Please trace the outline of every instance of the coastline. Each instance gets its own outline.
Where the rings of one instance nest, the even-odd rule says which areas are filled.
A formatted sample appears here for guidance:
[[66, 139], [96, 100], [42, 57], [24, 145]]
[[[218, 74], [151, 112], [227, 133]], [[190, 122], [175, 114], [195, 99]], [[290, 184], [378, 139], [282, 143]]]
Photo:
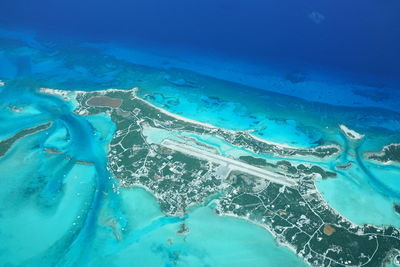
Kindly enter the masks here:
[[[161, 47], [147, 46], [128, 46], [118, 43], [86, 43], [86, 47], [95, 48], [100, 52], [131, 63], [163, 69], [168, 68], [175, 68], [187, 70], [203, 75], [260, 89], [303, 99], [308, 101], [348, 107], [371, 107], [387, 109], [396, 112], [400, 112], [399, 108], [395, 100], [400, 94], [396, 89], [396, 85], [388, 84], [388, 88], [393, 96], [382, 101], [374, 99], [373, 95], [383, 93], [383, 88], [373, 86], [374, 83], [363, 82], [365, 78], [354, 77], [350, 74], [337, 73], [337, 71], [326, 69], [319, 72], [320, 66], [307, 66], [305, 80], [299, 82], [290, 80], [285, 76], [296, 75], [291, 69], [273, 65], [262, 65], [250, 62], [242, 61], [225, 56], [220, 57], [205, 54], [199, 55], [188, 51], [166, 50]], [[319, 88], [326, 88], [330, 91], [324, 95]]]
[[131, 92], [133, 98], [137, 99], [163, 113], [176, 119], [181, 120], [209, 128], [218, 128], [215, 126], [210, 124], [197, 121], [187, 118], [177, 114], [172, 113], [153, 104], [143, 99], [136, 95], [136, 93], [139, 89], [138, 87], [134, 87], [126, 90], [122, 89], [116, 89], [112, 88], [103, 90], [90, 91], [86, 91], [78, 90], [76, 91], [59, 89], [45, 88], [40, 88], [39, 92], [45, 94], [54, 95], [59, 97], [66, 101], [70, 102], [72, 101], [70, 93], [75, 95], [81, 93], [86, 93], [95, 92], [101, 94], [105, 94], [108, 92]]
[[[152, 107], [163, 113], [176, 119], [195, 124], [205, 127], [215, 129], [219, 128], [215, 126], [208, 123], [205, 123], [193, 120], [182, 116], [177, 114], [172, 113], [153, 104], [137, 96], [135, 96], [135, 98]], [[226, 128], [225, 130], [227, 130]]]
[[[246, 217], [242, 217], [232, 213], [222, 213], [216, 215], [221, 216], [227, 216], [237, 218], [248, 222], [258, 226], [268, 231], [274, 238], [278, 246], [286, 247], [292, 251], [295, 255], [303, 260], [307, 265], [312, 266], [308, 262], [305, 257], [297, 253], [295, 247], [287, 243], [283, 242], [276, 237], [272, 231], [268, 226], [258, 222], [255, 222]], [[340, 217], [345, 219], [350, 225], [350, 229], [359, 228], [357, 227], [364, 228], [373, 227], [377, 228], [377, 232], [384, 232], [385, 228], [390, 226], [388, 225], [375, 225], [367, 223], [363, 224], [364, 225], [359, 225], [353, 222], [341, 214], [339, 212], [329, 205], [328, 205], [326, 201], [322, 201], [323, 205], [327, 208], [334, 214]], [[321, 200], [324, 200], [316, 185], [316, 179], [314, 179], [313, 185], [314, 183], [315, 190]], [[357, 235], [368, 236], [372, 236], [375, 234], [370, 233], [366, 233], [356, 232]], [[340, 226], [333, 224], [329, 224], [333, 226], [340, 227]], [[335, 262], [339, 265], [343, 265], [337, 262]], [[321, 229], [322, 227], [324, 225], [321, 225]]]
[[368, 152], [364, 154], [364, 158], [370, 161], [377, 162], [375, 163], [386, 165], [399, 165], [400, 167], [400, 162], [399, 162], [392, 160], [383, 161], [376, 159], [370, 157], [376, 156], [381, 157], [386, 155], [386, 151], [392, 147], [399, 147], [400, 149], [400, 143], [392, 143], [382, 147], [381, 151], [375, 152]]
[[[75, 180], [82, 185], [82, 190], [91, 188], [83, 184], [83, 178], [96, 180], [95, 171], [101, 182], [104, 179], [111, 179], [112, 188], [103, 190], [105, 194], [116, 195], [112, 191], [125, 197], [124, 193], [137, 186], [161, 201], [154, 201], [165, 210], [165, 214], [173, 214], [172, 217], [189, 216], [192, 211], [205, 207], [217, 216], [234, 217], [260, 228], [259, 233], [266, 229], [278, 247], [286, 247], [293, 251], [297, 258], [302, 259], [307, 266], [312, 263], [304, 251], [313, 248], [317, 252], [319, 245], [301, 246], [296, 242], [291, 242], [291, 236], [284, 235], [275, 227], [276, 219], [288, 219], [281, 214], [281, 211], [289, 211], [284, 215], [291, 215], [290, 210], [274, 209], [268, 205], [275, 203], [267, 192], [264, 213], [252, 213], [252, 207], [239, 202], [245, 207], [244, 212], [236, 211], [237, 207], [225, 208], [225, 200], [234, 204], [223, 188], [221, 192], [216, 183], [209, 186], [221, 195], [210, 201], [191, 201], [185, 211], [174, 212], [162, 204], [183, 195], [187, 190], [177, 191], [167, 187], [163, 190], [159, 186], [150, 190], [151, 182], [159, 179], [160, 175], [145, 174], [147, 178], [130, 184], [129, 173], [125, 174], [113, 167], [112, 154], [121, 155], [121, 164], [118, 163], [118, 169], [144, 159], [144, 168], [154, 154], [155, 148], [145, 133], [145, 126], [152, 125], [159, 130], [169, 131], [169, 134], [180, 131], [183, 139], [194, 146], [203, 142], [205, 147], [210, 146], [226, 157], [235, 158], [245, 154], [252, 164], [256, 164], [258, 156], [271, 164], [266, 166], [275, 172], [288, 171], [303, 164], [301, 171], [314, 166], [341, 174], [335, 179], [327, 179], [327, 187], [317, 187], [322, 180], [321, 175], [312, 170], [315, 177], [299, 174], [299, 179], [310, 181], [307, 184], [311, 194], [300, 194], [307, 205], [310, 204], [310, 210], [319, 214], [318, 209], [326, 207], [328, 213], [339, 215], [339, 221], [331, 225], [336, 228], [342, 226], [340, 220], [350, 222], [344, 227], [360, 236], [373, 238], [368, 230], [369, 226], [377, 229], [381, 236], [390, 232], [392, 226], [395, 228], [399, 221], [397, 217], [389, 221], [392, 210], [383, 205], [393, 200], [380, 201], [380, 192], [372, 186], [367, 172], [356, 171], [363, 162], [367, 169], [374, 173], [376, 166], [377, 172], [372, 175], [389, 184], [397, 184], [399, 162], [389, 161], [387, 157], [368, 159], [369, 154], [385, 156], [385, 148], [398, 144], [400, 106], [393, 105], [400, 96], [400, 91], [390, 91], [383, 95], [378, 95], [391, 87], [374, 87], [374, 85], [358, 84], [355, 82], [344, 83], [339, 76], [320, 76], [321, 73], [313, 73], [305, 70], [297, 72], [268, 67], [271, 73], [260, 68], [238, 64], [230, 66], [232, 58], [224, 62], [218, 56], [201, 58], [201, 55], [198, 56], [199, 62], [190, 56], [196, 56], [193, 52], [188, 58], [170, 57], [166, 59], [161, 52], [153, 56], [166, 61], [161, 62], [158, 69], [148, 70], [144, 67], [130, 64], [129, 59], [115, 60], [104, 49], [92, 54], [88, 51], [77, 53], [72, 48], [58, 54], [59, 43], [45, 44], [43, 54], [33, 54], [34, 50], [15, 52], [15, 57], [20, 57], [20, 52], [26, 52], [20, 60], [9, 60], [16, 69], [23, 67], [19, 77], [9, 78], [8, 76], [0, 77], [0, 94], [22, 105], [20, 109], [11, 106], [4, 112], [4, 118], [10, 113], [10, 119], [2, 127], [7, 132], [15, 126], [13, 124], [26, 125], [40, 119], [39, 115], [54, 120], [53, 128], [36, 138], [43, 146], [35, 146], [33, 152], [39, 151], [40, 157], [32, 157], [32, 163], [25, 161], [24, 169], [13, 168], [18, 175], [16, 177], [22, 177], [23, 171], [32, 169], [35, 174], [40, 170], [32, 167], [35, 163], [33, 160], [43, 162], [40, 171], [49, 173], [56, 164], [72, 165], [74, 172], [63, 171], [69, 177], [76, 173], [82, 174], [82, 179], [67, 178], [69, 182]], [[146, 159], [141, 154], [136, 158], [128, 158], [119, 150], [112, 151], [111, 141], [118, 143], [119, 119], [128, 125], [136, 124], [141, 128], [137, 130], [143, 138], [136, 143], [130, 142], [120, 148], [134, 150], [139, 143], [142, 148], [150, 143]], [[92, 96], [113, 95], [124, 103], [121, 109], [96, 108], [87, 104]], [[116, 203], [115, 218], [122, 226], [126, 221], [116, 217], [125, 215], [118, 200], [111, 200], [111, 197], [103, 201], [109, 203], [111, 214], [114, 214], [111, 208]], [[4, 160], [4, 174], [8, 175], [13, 170], [8, 168], [26, 156], [13, 151], [9, 161]], [[330, 218], [325, 219], [325, 213], [321, 215], [322, 221], [317, 220], [313, 232], [308, 232], [308, 237], [323, 235], [322, 228]], [[83, 165], [93, 165], [91, 161], [76, 160], [80, 156], [86, 160], [101, 159], [101, 164], [109, 171], [106, 176], [97, 169]], [[63, 194], [61, 198], [66, 200], [68, 210], [72, 202], [68, 199], [84, 199], [73, 194]], [[263, 183], [249, 183], [248, 189], [255, 192], [263, 187]], [[195, 75], [205, 75], [225, 80], [220, 85], [218, 81], [194, 77]], [[141, 197], [137, 201], [127, 201], [128, 206], [148, 207], [141, 202]], [[266, 92], [248, 87], [232, 86], [227, 81], [263, 89]], [[368, 109], [370, 103], [382, 108], [387, 105], [386, 111]], [[158, 154], [161, 161], [167, 158], [171, 152], [168, 150]], [[26, 142], [23, 140], [14, 149], [22, 153]], [[236, 181], [222, 181], [236, 191]], [[295, 205], [304, 203], [297, 197], [287, 204]], [[148, 170], [156, 170], [162, 165], [155, 161]], [[258, 239], [244, 239], [255, 244], [253, 248], [261, 247], [262, 243], [255, 243]], [[26, 61], [33, 67], [24, 71], [26, 58], [31, 57], [32, 61]], [[99, 226], [97, 229], [89, 226], [95, 232], [110, 229]], [[94, 206], [102, 216], [102, 211], [108, 214], [108, 210]], [[146, 64], [147, 56], [139, 59], [148, 67], [152, 62]], [[194, 193], [194, 195], [208, 191], [204, 187]], [[40, 215], [37, 217], [47, 223], [51, 220]], [[357, 156], [352, 148], [362, 146]], [[8, 250], [18, 253], [18, 244]], [[220, 232], [214, 238], [227, 239]], [[51, 143], [62, 150], [51, 150]], [[38, 229], [45, 230], [38, 219]], [[235, 254], [238, 250], [232, 250], [234, 256], [240, 257], [241, 253]], [[150, 51], [144, 47], [142, 50], [133, 50], [133, 52]], [[347, 212], [353, 209], [358, 218]], [[129, 90], [128, 84], [139, 85]], [[299, 105], [291, 105], [291, 97]], [[329, 196], [344, 200], [336, 202]], [[208, 251], [214, 248], [210, 244], [206, 245]], [[360, 164], [354, 158], [360, 155]], [[399, 241], [392, 239], [391, 246]], [[131, 128], [121, 127], [131, 133]], [[66, 222], [66, 216], [62, 216], [61, 221]], [[61, 156], [52, 156], [47, 154], [62, 154]], [[268, 250], [262, 256], [269, 257]], [[381, 252], [383, 242], [378, 244]], [[388, 129], [390, 134], [379, 129]], [[51, 176], [42, 176], [50, 181]], [[90, 60], [90, 56], [101, 56]], [[158, 133], [152, 135], [165, 138]], [[162, 171], [160, 176], [168, 178]], [[242, 233], [240, 229], [232, 234]], [[317, 255], [324, 255], [325, 249]], [[27, 237], [26, 233], [18, 242]], [[48, 86], [38, 89], [38, 85]], [[29, 210], [34, 210], [34, 206], [29, 206]], [[292, 81], [287, 77], [293, 74]], [[206, 138], [208, 132], [212, 138]], [[311, 205], [315, 199], [317, 205]], [[140, 213], [131, 213], [140, 217]], [[270, 249], [275, 250], [271, 242]], [[3, 258], [7, 261], [7, 252]], [[216, 254], [222, 252], [214, 249]], [[69, 88], [69, 89], [51, 89], [54, 88]], [[325, 106], [316, 103], [327, 103]], [[44, 153], [35, 147], [42, 148]], [[13, 222], [10, 226], [19, 225]], [[79, 246], [76, 251], [79, 257]], [[121, 139], [129, 139], [121, 135]], [[202, 174], [198, 176], [202, 182]], [[215, 90], [211, 82], [215, 83]], [[283, 108], [276, 108], [275, 104]], [[189, 183], [189, 192], [192, 188]], [[113, 88], [126, 88], [126, 89], [113, 89]], [[284, 189], [282, 195], [287, 193]], [[102, 117], [107, 119], [107, 124]], [[76, 190], [81, 190], [81, 185]]]
[[[46, 88], [40, 88], [39, 92], [45, 94], [54, 95], [59, 97], [66, 101], [71, 102], [75, 100], [70, 98], [75, 96], [79, 93], [86, 93], [95, 92], [103, 95], [109, 92], [131, 92], [132, 97], [155, 109], [164, 114], [172, 117], [179, 120], [216, 130], [221, 129], [227, 131], [235, 131], [235, 130], [218, 127], [209, 123], [202, 122], [198, 121], [176, 114], [157, 106], [142, 98], [137, 95], [137, 93], [140, 89], [138, 87], [134, 87], [130, 89], [118, 89], [112, 88], [101, 90], [90, 91], [76, 90], [77, 91], [69, 90]], [[249, 134], [253, 139], [266, 144], [275, 146], [279, 148], [286, 149], [299, 149], [298, 147], [292, 146], [286, 144], [274, 142], [267, 140], [252, 134], [253, 129], [246, 130], [238, 130], [235, 132], [245, 132]], [[340, 149], [339, 145], [332, 144], [327, 145], [317, 146], [309, 148], [310, 149], [318, 148], [319, 147], [328, 148], [332, 147]], [[86, 115], [84, 114], [78, 114], [81, 115]]]
[[[267, 230], [269, 234], [271, 234], [274, 238], [275, 242], [277, 246], [285, 247], [289, 249], [298, 257], [303, 260], [305, 264], [309, 265], [305, 258], [298, 254], [297, 255], [296, 249], [292, 245], [279, 241], [269, 227], [260, 223], [251, 221], [250, 219], [243, 217], [238, 216], [232, 213], [223, 213], [219, 214], [215, 214], [218, 216], [224, 216], [236, 218], [248, 222], [264, 229]], [[214, 211], [215, 213], [215, 208]]]
[[352, 140], [357, 141], [362, 139], [366, 136], [364, 135], [359, 133], [353, 130], [342, 124], [340, 124], [339, 127], [346, 136], [348, 138]]
[[[219, 128], [210, 124], [198, 122], [181, 116], [170, 112], [156, 106], [141, 98], [136, 95], [138, 88], [137, 87], [128, 90], [114, 89], [110, 89], [94, 91], [71, 91], [77, 93], [84, 93], [97, 92], [101, 94], [105, 94], [107, 92], [119, 91], [120, 92], [131, 92], [133, 97], [152, 107], [157, 109], [157, 110], [174, 118], [196, 124], [205, 127], [215, 129]], [[242, 217], [227, 213], [227, 214], [224, 213], [220, 216], [231, 216], [246, 220], [253, 224], [260, 226], [267, 230], [275, 237], [275, 236], [268, 227], [260, 223], [256, 223], [247, 218]], [[48, 88], [42, 92], [44, 93], [57, 95], [61, 97], [65, 96], [65, 92], [70, 92], [65, 90], [54, 89], [54, 91]], [[324, 205], [330, 208], [332, 212], [345, 219], [345, 217], [330, 207], [319, 192], [314, 180], [315, 189], [318, 194]], [[293, 251], [297, 256], [302, 257], [297, 254], [294, 247], [285, 243], [286, 242], [281, 242], [276, 238], [278, 244], [287, 247]], [[255, 139], [267, 143], [271, 143], [260, 138], [250, 135]], [[360, 227], [360, 226], [353, 223], [354, 222], [349, 221], [351, 224], [351, 228]], [[385, 226], [376, 226], [380, 231], [385, 229]], [[296, 148], [282, 145], [281, 147], [288, 148]], [[155, 197], [159, 196], [150, 191]], [[149, 190], [145, 187], [146, 191]], [[247, 130], [242, 132], [248, 132]], [[139, 186], [143, 188], [140, 184]], [[336, 146], [337, 145], [331, 145]], [[362, 233], [356, 233], [361, 234]]]
[[[274, 142], [266, 140], [249, 133], [249, 134], [252, 138], [256, 140], [267, 144], [276, 146], [276, 147], [284, 149], [300, 149], [299, 147], [291, 146], [284, 144]], [[313, 147], [307, 148], [308, 149], [312, 150], [316, 148], [337, 148], [339, 151], [340, 153], [341, 149], [340, 146], [335, 144], [330, 144], [328, 145], [321, 145]]]
[[28, 128], [23, 129], [19, 131], [13, 135], [7, 138], [0, 140], [0, 158], [4, 157], [12, 148], [16, 142], [17, 142], [21, 139], [49, 129], [53, 124], [53, 120], [48, 122], [44, 123]]
[[[306, 260], [301, 255], [297, 254], [295, 249], [292, 245], [285, 243], [279, 241], [269, 227], [260, 223], [252, 221], [247, 218], [238, 216], [232, 213], [224, 213], [218, 214], [215, 207], [211, 208], [214, 215], [220, 217], [230, 217], [241, 220], [261, 228], [265, 230], [273, 237], [275, 245], [278, 247], [288, 248], [295, 256], [304, 261], [305, 265], [310, 266]], [[116, 191], [119, 195], [119, 191], [118, 187], [128, 188], [139, 188], [144, 190], [149, 193], [157, 199], [158, 195], [154, 192], [145, 186], [141, 184], [133, 184], [128, 187], [126, 187], [123, 185], [117, 185]], [[214, 203], [219, 201], [217, 199], [212, 201], [203, 203], [204, 205], [195, 204], [187, 209], [189, 213], [193, 211], [192, 207], [210, 207]], [[174, 216], [165, 213], [161, 211], [165, 216], [169, 217], [173, 217], [183, 219], [188, 215], [186, 213], [178, 214]]]

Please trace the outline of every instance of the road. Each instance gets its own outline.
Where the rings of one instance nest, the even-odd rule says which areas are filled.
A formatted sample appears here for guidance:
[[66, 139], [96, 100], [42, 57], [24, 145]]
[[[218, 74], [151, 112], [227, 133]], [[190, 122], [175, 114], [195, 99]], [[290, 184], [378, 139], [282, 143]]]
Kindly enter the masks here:
[[168, 139], [164, 139], [161, 144], [163, 146], [176, 151], [201, 159], [215, 163], [220, 165], [224, 165], [228, 167], [232, 171], [239, 171], [245, 173], [280, 184], [291, 187], [296, 186], [296, 181], [288, 177], [278, 174], [272, 172], [264, 169], [253, 166], [243, 162], [220, 155], [195, 147]]

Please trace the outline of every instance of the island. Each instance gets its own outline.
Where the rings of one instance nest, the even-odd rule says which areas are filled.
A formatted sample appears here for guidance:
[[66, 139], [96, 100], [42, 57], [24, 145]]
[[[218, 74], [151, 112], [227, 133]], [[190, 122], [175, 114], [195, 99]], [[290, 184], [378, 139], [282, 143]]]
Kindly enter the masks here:
[[[184, 218], [187, 211], [206, 201], [214, 201], [217, 215], [238, 217], [260, 226], [271, 233], [280, 245], [288, 247], [312, 266], [381, 266], [400, 256], [400, 229], [390, 226], [356, 225], [331, 208], [324, 200], [316, 188], [316, 179], [335, 177], [336, 173], [315, 164], [301, 164], [291, 160], [306, 157], [321, 160], [328, 157], [334, 157], [342, 150], [338, 144], [328, 144], [310, 148], [286, 147], [256, 138], [248, 131], [234, 131], [191, 120], [159, 108], [137, 96], [137, 88], [130, 90], [112, 89], [92, 92], [55, 90], [46, 88], [42, 93], [58, 96], [67, 101], [76, 101], [77, 105], [74, 112], [77, 116], [90, 116], [102, 113], [109, 115], [117, 128], [109, 145], [108, 158], [108, 168], [115, 178], [119, 180], [119, 186], [126, 188], [140, 186], [153, 193], [157, 199], [163, 212], [168, 215]], [[201, 141], [201, 136], [212, 136], [248, 153], [238, 157], [219, 153], [211, 146]], [[360, 136], [347, 129], [343, 129], [349, 138], [359, 140]], [[264, 154], [286, 159], [276, 162], [270, 162]], [[184, 233], [191, 230], [183, 223], [180, 232]]]
[[392, 163], [390, 162], [400, 163], [400, 144], [391, 144], [381, 148], [383, 149], [379, 152], [375, 152], [367, 153], [366, 155], [367, 159], [374, 160], [383, 163]]
[[20, 139], [48, 129], [50, 128], [52, 123], [48, 121], [48, 123], [41, 124], [33, 127], [24, 129], [16, 133], [12, 136], [3, 140], [0, 140], [0, 158], [6, 155], [6, 154], [16, 142]]
[[338, 126], [339, 127], [345, 135], [345, 136], [351, 140], [356, 141], [356, 140], [360, 140], [364, 138], [364, 135], [361, 134], [351, 129], [350, 129], [346, 126], [342, 124]]

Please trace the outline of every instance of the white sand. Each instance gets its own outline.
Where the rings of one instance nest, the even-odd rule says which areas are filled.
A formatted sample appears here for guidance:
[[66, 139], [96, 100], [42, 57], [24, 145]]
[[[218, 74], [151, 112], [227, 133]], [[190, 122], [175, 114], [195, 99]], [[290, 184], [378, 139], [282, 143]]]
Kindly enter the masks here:
[[342, 124], [338, 126], [340, 127], [340, 128], [349, 139], [354, 140], [360, 140], [365, 136], [361, 134], [356, 132], [357, 131], [352, 130], [345, 126], [345, 125]]
[[[108, 92], [131, 92], [133, 98], [137, 99], [157, 110], [162, 113], [172, 117], [178, 120], [180, 120], [195, 124], [204, 127], [215, 129], [222, 129], [228, 131], [232, 130], [220, 128], [208, 123], [199, 122], [182, 116], [177, 114], [172, 113], [153, 104], [137, 96], [136, 92], [139, 90], [137, 87], [135, 87], [129, 90], [117, 89], [110, 89], [94, 91], [89, 91], [99, 93], [104, 95]], [[40, 91], [42, 93], [54, 95], [58, 95], [67, 101], [71, 101], [72, 95], [88, 93], [88, 91], [70, 91], [57, 89], [45, 88], [41, 88]], [[284, 144], [277, 143], [265, 140], [250, 133], [254, 130], [246, 130], [252, 138], [258, 141], [284, 149], [298, 149], [298, 148]], [[345, 127], [350, 131], [354, 132], [355, 134], [359, 135], [359, 134]]]

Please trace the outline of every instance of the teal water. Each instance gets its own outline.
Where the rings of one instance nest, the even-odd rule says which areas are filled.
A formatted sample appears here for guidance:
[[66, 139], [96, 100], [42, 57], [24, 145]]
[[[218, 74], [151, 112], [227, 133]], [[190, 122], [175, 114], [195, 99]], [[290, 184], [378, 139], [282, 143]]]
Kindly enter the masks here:
[[1, 161], [0, 166], [2, 175], [1, 184], [1, 194], [2, 201], [0, 222], [1, 226], [0, 236], [3, 241], [1, 247], [0, 261], [4, 265], [18, 265], [36, 261], [54, 245], [63, 241], [67, 235], [71, 235], [81, 227], [87, 209], [90, 203], [94, 188], [94, 179], [96, 172], [92, 166], [74, 165], [57, 156], [50, 158], [38, 149], [34, 148], [44, 135], [44, 134], [26, 138], [20, 141], [19, 145], [12, 151], [10, 157]]
[[[345, 158], [351, 161], [353, 165], [348, 171], [336, 171], [333, 165], [342, 163], [336, 159], [330, 159], [322, 161], [311, 157], [298, 159], [290, 159], [292, 163], [313, 163], [338, 172], [338, 177], [325, 180], [317, 179], [316, 185], [324, 198], [328, 200], [330, 205], [344, 216], [353, 222], [360, 225], [367, 223], [378, 225], [391, 225], [400, 226], [400, 222], [399, 215], [393, 210], [393, 202], [396, 198], [386, 196], [384, 192], [380, 192], [370, 184], [370, 179], [360, 167], [355, 160], [348, 156]], [[215, 148], [218, 153], [225, 156], [237, 158], [241, 156], [251, 156], [264, 158], [272, 163], [285, 159], [263, 154], [257, 154], [244, 148], [240, 148], [232, 145], [223, 140], [213, 136], [203, 135], [196, 135], [191, 133], [179, 132], [169, 132], [161, 129], [145, 128], [144, 133], [149, 143], [154, 143], [159, 144], [166, 138], [183, 142], [180, 136], [193, 138], [198, 141], [211, 147]], [[400, 188], [399, 171], [397, 167], [372, 163], [366, 163], [369, 171], [376, 177], [386, 177], [381, 181], [389, 189], [396, 190]], [[191, 145], [196, 146], [192, 141]]]
[[[170, 266], [176, 261], [178, 265], [210, 265], [216, 262], [221, 266], [250, 265], [283, 266], [283, 261], [293, 266], [301, 266], [302, 262], [289, 249], [277, 246], [267, 231], [246, 221], [216, 216], [210, 206], [200, 206], [189, 213], [185, 219], [167, 217], [161, 213], [153, 196], [141, 189], [121, 189], [115, 192], [119, 182], [107, 171], [106, 152], [115, 127], [107, 115], [84, 117], [75, 115], [71, 111], [76, 103], [67, 103], [57, 98], [38, 94], [38, 87], [48, 87], [73, 90], [91, 90], [139, 87], [139, 95], [154, 104], [177, 114], [224, 128], [245, 130], [252, 129], [255, 135], [266, 140], [296, 147], [311, 147], [322, 144], [340, 144], [345, 150], [338, 157], [321, 160], [309, 157], [288, 159], [295, 163], [314, 163], [336, 172], [334, 166], [350, 161], [354, 164], [348, 171], [340, 171], [337, 178], [325, 180], [317, 179], [317, 186], [325, 200], [336, 210], [357, 224], [400, 225], [400, 217], [393, 210], [393, 203], [400, 201], [399, 167], [392, 165], [383, 165], [365, 161], [362, 156], [364, 152], [378, 150], [384, 145], [400, 141], [400, 115], [393, 105], [384, 101], [366, 98], [364, 102], [344, 102], [338, 105], [338, 98], [348, 99], [343, 90], [329, 102], [330, 97], [305, 99], [297, 97], [299, 87], [309, 88], [314, 92], [322, 84], [318, 81], [294, 86], [280, 75], [269, 85], [278, 83], [280, 90], [257, 89], [189, 71], [171, 67], [180, 58], [174, 58], [165, 66], [159, 63], [148, 66], [133, 63], [146, 63], [146, 55], [135, 62], [135, 57], [112, 53], [106, 49], [84, 45], [52, 42], [44, 38], [21, 38], [4, 36], [0, 45], [0, 78], [7, 84], [0, 88], [0, 138], [5, 138], [25, 128], [50, 121], [54, 124], [46, 131], [21, 139], [0, 162], [0, 235], [3, 241], [0, 247], [0, 263], [15, 265], [75, 266], [76, 262], [89, 266], [127, 266], [136, 265]], [[223, 155], [236, 157], [253, 153], [214, 137], [179, 133], [214, 147]], [[353, 143], [345, 139], [339, 128], [339, 123], [366, 135], [362, 143]], [[152, 142], [158, 143], [172, 134], [148, 129], [145, 133]], [[191, 231], [185, 236], [175, 234], [183, 220]], [[66, 154], [49, 154], [44, 147], [56, 148]], [[194, 65], [187, 69], [204, 72], [205, 67]], [[272, 162], [282, 159], [267, 155], [259, 155]], [[94, 165], [79, 165], [76, 160], [88, 161]], [[325, 82], [333, 92], [338, 84]], [[230, 73], [222, 78], [228, 79], [235, 74]], [[396, 92], [387, 99], [396, 99]], [[346, 83], [345, 88], [354, 86]], [[13, 107], [21, 109], [16, 113]]]
[[[111, 240], [106, 233], [100, 233], [98, 244], [104, 244], [92, 264], [96, 266], [122, 266], [130, 261], [138, 266], [173, 266], [175, 260], [177, 266], [241, 266], [251, 264], [258, 266], [292, 266], [305, 266], [303, 262], [298, 258], [287, 248], [278, 247], [270, 234], [260, 227], [248, 223], [240, 219], [217, 216], [211, 207], [207, 206], [200, 207], [189, 213], [186, 219], [180, 220], [165, 217], [160, 211], [155, 198], [142, 188], [135, 188], [121, 191], [121, 206], [127, 223], [123, 225], [122, 236], [122, 241]], [[183, 235], [177, 234], [180, 223], [185, 223], [189, 231]]]

